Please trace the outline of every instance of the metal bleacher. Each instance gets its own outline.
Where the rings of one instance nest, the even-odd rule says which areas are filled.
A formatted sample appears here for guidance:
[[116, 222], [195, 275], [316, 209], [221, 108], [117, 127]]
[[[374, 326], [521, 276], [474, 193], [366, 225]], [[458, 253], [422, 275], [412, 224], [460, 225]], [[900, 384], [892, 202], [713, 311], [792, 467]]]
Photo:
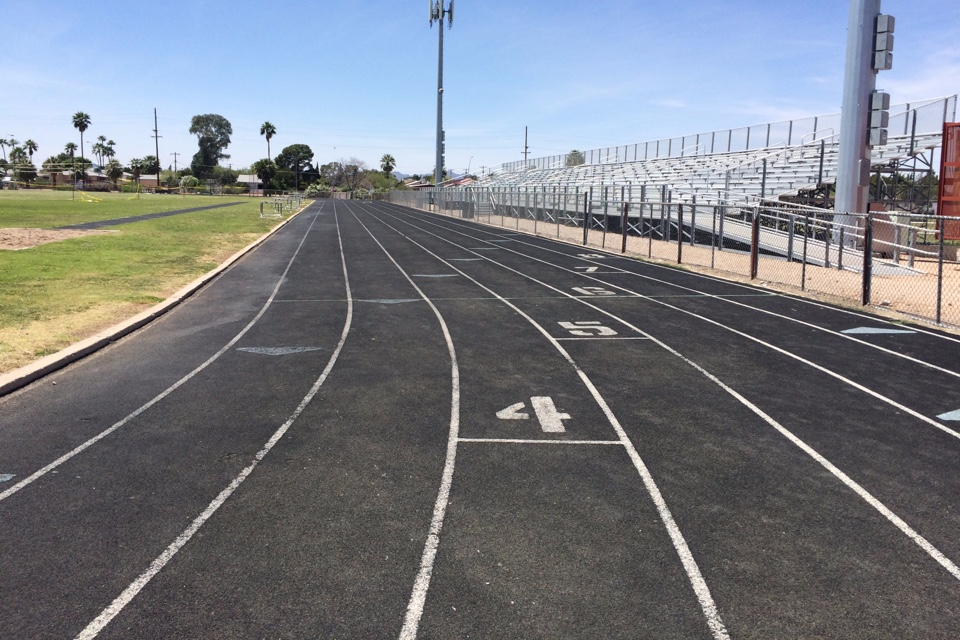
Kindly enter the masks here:
[[[639, 185], [671, 191], [680, 202], [705, 195], [733, 205], [762, 199], [780, 199], [835, 184], [839, 149], [839, 113], [800, 120], [769, 124], [612, 148], [582, 152], [582, 159], [559, 156], [503, 164], [499, 172], [482, 177], [479, 187], [538, 187], [583, 188], [615, 185]], [[957, 96], [891, 106], [888, 143], [872, 149], [872, 163], [880, 167], [941, 146], [942, 124], [955, 117]]]

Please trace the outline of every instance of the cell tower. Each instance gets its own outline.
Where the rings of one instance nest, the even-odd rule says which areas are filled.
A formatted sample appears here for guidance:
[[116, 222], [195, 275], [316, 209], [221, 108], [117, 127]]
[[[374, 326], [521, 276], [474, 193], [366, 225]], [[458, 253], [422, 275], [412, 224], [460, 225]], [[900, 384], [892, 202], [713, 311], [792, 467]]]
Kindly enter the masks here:
[[442, 175], [444, 163], [445, 139], [442, 121], [443, 87], [443, 20], [446, 15], [448, 22], [448, 28], [452, 28], [454, 4], [454, 0], [450, 0], [445, 8], [445, 0], [429, 0], [429, 20], [431, 28], [435, 20], [439, 23], [438, 85], [437, 100], [437, 121], [436, 144], [435, 184], [438, 188], [442, 180]]

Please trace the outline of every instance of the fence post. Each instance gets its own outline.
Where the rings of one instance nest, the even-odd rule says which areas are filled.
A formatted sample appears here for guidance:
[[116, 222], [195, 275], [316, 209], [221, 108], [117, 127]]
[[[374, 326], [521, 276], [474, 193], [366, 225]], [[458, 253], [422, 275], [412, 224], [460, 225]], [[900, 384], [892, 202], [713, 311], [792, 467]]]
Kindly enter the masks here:
[[843, 255], [844, 245], [845, 227], [841, 226], [839, 234], [838, 252], [837, 261], [837, 269], [842, 271], [843, 267]]
[[795, 214], [788, 214], [788, 234], [787, 257], [788, 262], [793, 262], [794, 252], [794, 248], [795, 228], [796, 218]]
[[760, 216], [759, 207], [756, 207], [753, 213], [752, 227], [752, 231], [750, 263], [750, 279], [756, 279], [758, 272], [759, 250]]
[[805, 216], [804, 226], [803, 243], [802, 265], [801, 276], [802, 276], [801, 283], [801, 291], [805, 291], [806, 274], [808, 247], [808, 242], [810, 227], [810, 217], [808, 213]]
[[862, 304], [867, 307], [871, 302], [872, 270], [872, 253], [873, 233], [872, 214], [868, 213], [865, 220], [864, 239], [864, 251], [862, 275], [863, 279]]
[[941, 217], [939, 221], [938, 265], [937, 290], [936, 319], [937, 325], [941, 324], [942, 310], [943, 276], [944, 248], [944, 242], [946, 219]]
[[682, 237], [683, 225], [683, 207], [682, 203], [679, 203], [677, 212], [678, 218], [678, 232], [677, 255], [677, 264], [682, 264], [682, 253], [683, 241]]
[[622, 217], [621, 221], [622, 231], [622, 239], [621, 252], [623, 255], [626, 251], [627, 239], [628, 213], [628, 208], [629, 206], [627, 202], [622, 202]]
[[592, 192], [592, 186], [589, 192], [584, 192], [583, 217], [583, 246], [586, 246], [588, 242], [588, 226], [589, 204]]

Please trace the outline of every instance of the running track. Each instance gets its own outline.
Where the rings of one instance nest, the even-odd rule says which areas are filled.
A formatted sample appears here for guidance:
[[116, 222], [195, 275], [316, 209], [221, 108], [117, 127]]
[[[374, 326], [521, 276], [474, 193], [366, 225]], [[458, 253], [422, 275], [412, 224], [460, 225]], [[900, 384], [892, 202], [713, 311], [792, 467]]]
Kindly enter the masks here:
[[0, 638], [960, 638], [960, 422], [960, 341], [954, 336], [715, 279], [382, 203], [320, 201], [174, 311], [121, 341], [0, 401]]

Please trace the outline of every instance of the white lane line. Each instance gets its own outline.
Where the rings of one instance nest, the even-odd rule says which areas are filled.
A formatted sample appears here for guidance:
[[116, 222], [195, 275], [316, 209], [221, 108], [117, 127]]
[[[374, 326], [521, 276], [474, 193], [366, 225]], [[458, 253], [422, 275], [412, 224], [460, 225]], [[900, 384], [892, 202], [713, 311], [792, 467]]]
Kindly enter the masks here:
[[[253, 460], [155, 560], [150, 565], [136, 580], [107, 607], [77, 636], [75, 640], [91, 640], [97, 636], [169, 562], [176, 554], [214, 514], [237, 489], [284, 435], [310, 403], [331, 372], [347, 339], [352, 322], [353, 304], [339, 224], [337, 218], [337, 228], [347, 298], [347, 315], [340, 339], [324, 370], [295, 410], [273, 435], [256, 455]], [[336, 210], [334, 204], [334, 212], [336, 220]]]
[[458, 277], [458, 274], [411, 274], [410, 278], [411, 277], [416, 278], [445, 278]]
[[[655, 506], [690, 582], [712, 634], [716, 640], [728, 640], [729, 636], [709, 589], [686, 541], [652, 475], [633, 444], [611, 409], [590, 379], [558, 341], [552, 337], [546, 329], [518, 307], [464, 272], [459, 273], [509, 307], [541, 333], [573, 368], [617, 434]], [[442, 258], [389, 224], [375, 217], [382, 224], [435, 258], [443, 262]], [[450, 244], [456, 244], [434, 234], [430, 234]], [[400, 640], [411, 640], [416, 636], [405, 636]], [[404, 221], [409, 226], [416, 226]]]
[[[612, 318], [642, 335], [648, 336], [656, 343], [691, 366], [732, 396], [774, 428], [825, 468], [875, 509], [956, 578], [960, 581], [960, 568], [898, 516], [860, 485], [808, 445], [748, 400], [708, 371], [663, 342], [619, 317], [575, 296], [569, 295], [559, 289], [500, 263], [489, 260], [505, 269], [539, 284], [544, 287], [558, 292]], [[460, 246], [451, 241], [421, 229], [423, 231], [455, 246]], [[577, 272], [558, 267], [571, 273]], [[406, 221], [411, 226], [418, 227]]]
[[400, 304], [418, 302], [422, 301], [419, 299], [371, 299], [369, 300], [357, 300], [357, 302], [371, 303], [386, 304]]
[[623, 442], [619, 440], [551, 440], [496, 438], [459, 438], [459, 442], [464, 443], [482, 443], [505, 444], [536, 444], [559, 445], [610, 445], [623, 446]]
[[207, 367], [228, 351], [256, 324], [269, 308], [286, 278], [287, 274], [300, 251], [323, 207], [321, 206], [303, 237], [268, 299], [254, 318], [224, 346], [212, 356], [189, 373], [152, 399], [110, 427], [55, 460], [6, 490], [0, 493], [0, 501], [6, 499], [68, 461], [94, 444], [110, 435], [144, 412], [164, 399]]
[[[832, 307], [813, 300], [776, 293], [714, 294], [625, 269], [619, 272], [646, 280], [675, 288], [692, 292], [693, 296], [641, 296], [651, 300], [673, 297], [701, 297], [712, 298], [814, 329], [822, 332], [841, 337], [882, 352], [949, 375], [960, 378], [960, 372], [947, 369], [894, 350], [857, 338], [847, 333], [833, 330], [804, 320], [740, 302], [732, 298], [751, 297], [777, 297], [815, 307], [876, 322], [884, 322], [883, 319], [847, 309]], [[687, 271], [684, 275], [727, 285], [735, 288], [754, 289], [749, 286], [703, 274]], [[914, 332], [960, 344], [960, 338], [936, 332], [919, 327], [911, 327]], [[579, 257], [583, 258], [584, 254], [577, 256], [529, 242], [523, 242], [522, 244], [567, 258]], [[519, 255], [569, 271], [573, 271], [510, 248], [509, 250]], [[654, 269], [676, 269], [651, 262], [643, 262], [644, 266]], [[454, 231], [470, 240], [483, 240], [467, 233]], [[450, 227], [423, 220], [427, 224], [444, 229]], [[475, 227], [458, 224], [451, 224], [455, 226], [475, 230]], [[477, 229], [486, 234], [497, 235], [482, 229]], [[604, 257], [624, 258], [612, 254]], [[892, 321], [887, 321], [894, 326], [902, 326]], [[608, 284], [600, 279], [595, 281]], [[607, 267], [604, 263], [595, 263]], [[630, 290], [618, 286], [625, 291]]]
[[414, 640], [422, 617], [440, 540], [440, 536], [449, 500], [455, 466], [460, 424], [460, 381], [457, 355], [449, 329], [439, 310], [360, 219], [353, 213], [356, 219], [410, 284], [430, 307], [441, 326], [451, 362], [451, 409], [448, 441], [443, 472], [433, 513], [419, 568], [408, 604], [402, 628], [399, 635], [400, 640]]

